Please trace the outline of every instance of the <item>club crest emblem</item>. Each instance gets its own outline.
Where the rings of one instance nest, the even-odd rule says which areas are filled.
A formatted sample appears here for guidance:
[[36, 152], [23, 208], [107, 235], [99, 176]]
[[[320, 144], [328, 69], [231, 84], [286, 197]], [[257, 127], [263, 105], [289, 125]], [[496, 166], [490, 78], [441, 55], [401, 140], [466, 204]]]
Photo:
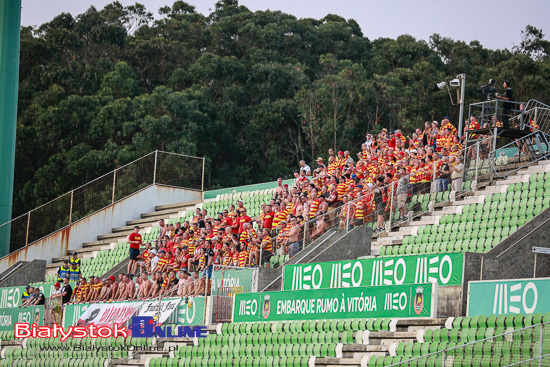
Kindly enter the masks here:
[[270, 297], [269, 295], [265, 295], [264, 298], [264, 300], [262, 308], [262, 314], [264, 319], [266, 319], [269, 317], [270, 311]]
[[423, 293], [424, 289], [423, 287], [417, 287], [416, 289], [416, 293], [414, 299], [414, 310], [417, 315], [420, 315], [423, 309], [424, 305], [424, 297]]

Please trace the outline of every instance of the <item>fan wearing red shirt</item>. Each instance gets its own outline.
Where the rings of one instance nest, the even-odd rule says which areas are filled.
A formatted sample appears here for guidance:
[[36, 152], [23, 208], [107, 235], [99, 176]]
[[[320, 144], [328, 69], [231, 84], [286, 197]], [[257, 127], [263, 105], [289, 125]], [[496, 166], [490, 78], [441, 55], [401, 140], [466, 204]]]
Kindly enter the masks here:
[[262, 228], [267, 228], [265, 229], [271, 230], [272, 228], [273, 221], [275, 214], [272, 209], [271, 205], [266, 205], [265, 209], [265, 213], [263, 217], [263, 223]]
[[250, 217], [247, 215], [246, 214], [246, 209], [243, 208], [240, 213], [242, 214], [237, 219], [239, 224], [238, 231], [239, 234], [243, 232], [243, 224], [247, 222], [251, 222], [252, 221]]
[[310, 205], [309, 218], [312, 219], [316, 214], [318, 210], [321, 203], [321, 200], [317, 198], [317, 191], [315, 190], [313, 190], [311, 194], [311, 201]]
[[129, 275], [131, 272], [136, 266], [138, 258], [140, 252], [139, 250], [142, 243], [142, 238], [139, 232], [140, 226], [135, 226], [133, 231], [128, 237], [128, 241], [127, 241], [130, 245], [129, 253], [130, 259], [127, 270]]
[[189, 251], [188, 246], [183, 246], [182, 249], [182, 254], [180, 258], [181, 258], [182, 262], [182, 267], [187, 270], [189, 261], [187, 261], [191, 258], [191, 254], [190, 256]]

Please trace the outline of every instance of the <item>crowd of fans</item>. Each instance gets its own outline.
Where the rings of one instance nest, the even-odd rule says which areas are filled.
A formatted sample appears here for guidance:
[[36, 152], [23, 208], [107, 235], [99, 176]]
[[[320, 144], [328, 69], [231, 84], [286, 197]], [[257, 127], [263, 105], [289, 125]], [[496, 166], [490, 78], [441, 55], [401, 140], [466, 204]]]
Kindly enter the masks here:
[[[130, 248], [130, 260], [126, 274], [119, 274], [118, 280], [113, 276], [102, 280], [98, 277], [82, 278], [80, 271], [80, 261], [75, 254], [61, 266], [57, 274], [68, 283], [56, 294], [63, 294], [63, 302], [103, 302], [147, 299], [162, 296], [194, 296], [209, 293], [213, 267], [246, 267], [269, 266], [269, 260], [274, 254], [295, 256], [303, 246], [304, 238], [314, 239], [322, 235], [329, 225], [337, 225], [341, 228], [360, 225], [368, 221], [377, 220], [377, 232], [384, 231], [384, 223], [390, 211], [390, 203], [400, 214], [399, 220], [408, 220], [406, 204], [414, 194], [450, 190], [460, 193], [464, 168], [460, 154], [465, 136], [461, 136], [446, 116], [441, 122], [426, 122], [423, 130], [419, 128], [410, 136], [405, 136], [400, 129], [389, 132], [384, 128], [377, 136], [368, 133], [355, 160], [348, 151], [335, 152], [329, 148], [327, 158], [317, 157], [315, 170], [302, 160], [294, 174], [295, 178], [291, 187], [279, 179], [273, 198], [268, 202], [261, 204], [261, 214], [254, 219], [249, 216], [242, 200], [214, 215], [209, 215], [208, 210], [197, 208], [193, 220], [173, 225], [159, 220], [159, 236], [154, 242], [143, 245], [138, 225], [128, 237]], [[472, 115], [464, 131], [479, 129], [480, 125]], [[78, 282], [74, 290], [67, 288], [69, 280]]]
[[184, 297], [205, 295], [206, 287], [206, 277], [199, 277], [199, 271], [190, 273], [185, 270], [173, 270], [165, 272], [155, 271], [149, 277], [145, 272], [135, 278], [132, 274], [119, 273], [118, 278], [111, 276], [102, 280], [98, 277], [90, 277], [89, 283], [84, 277], [78, 282], [67, 303], [82, 303], [115, 302], [152, 299], [160, 297]]
[[[464, 167], [461, 157], [463, 138], [446, 116], [440, 123], [436, 121], [425, 123], [424, 129], [418, 129], [410, 136], [406, 136], [399, 130], [388, 132], [385, 128], [376, 136], [368, 133], [355, 160], [348, 151], [328, 151], [328, 158], [318, 157], [315, 170], [302, 160], [294, 174], [295, 178], [292, 186], [284, 185], [280, 178], [273, 198], [268, 202], [261, 204], [261, 214], [254, 219], [247, 215], [247, 210], [241, 200], [218, 213], [211, 215], [204, 209], [197, 208], [194, 218], [188, 222], [167, 225], [163, 220], [159, 221], [160, 230], [158, 239], [153, 243], [146, 244], [146, 249], [140, 253], [141, 238], [138, 227], [128, 240], [136, 247], [130, 252], [131, 260], [128, 270], [128, 274], [153, 274], [159, 271], [163, 273], [172, 271], [201, 272], [219, 265], [237, 267], [269, 266], [269, 259], [274, 254], [294, 256], [303, 246], [304, 237], [314, 239], [322, 235], [328, 226], [339, 222], [339, 227], [359, 225], [371, 220], [378, 220], [378, 231], [384, 231], [384, 221], [388, 214], [390, 201], [400, 213], [400, 220], [406, 220], [406, 204], [412, 195], [429, 192], [434, 188], [438, 191], [452, 190], [460, 194]], [[473, 115], [463, 132], [481, 128]]]

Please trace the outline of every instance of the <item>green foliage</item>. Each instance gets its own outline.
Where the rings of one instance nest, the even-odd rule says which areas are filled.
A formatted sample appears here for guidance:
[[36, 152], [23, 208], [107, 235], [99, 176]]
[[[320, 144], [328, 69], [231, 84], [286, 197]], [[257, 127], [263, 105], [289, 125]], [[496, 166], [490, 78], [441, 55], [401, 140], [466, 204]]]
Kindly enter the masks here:
[[[534, 98], [549, 102], [549, 47], [541, 30], [528, 26], [523, 34], [523, 42], [512, 50], [486, 50], [476, 40], [468, 44], [434, 34], [428, 43], [404, 34], [395, 40], [383, 38], [372, 41], [365, 37], [356, 21], [331, 14], [321, 19], [302, 19], [277, 11], [251, 11], [234, 0], [219, 0], [209, 16], [198, 14], [193, 6], [179, 0], [158, 10], [162, 18], [157, 20], [141, 5], [123, 6], [117, 0], [100, 11], [92, 7], [78, 17], [63, 13], [38, 28], [24, 27], [21, 34], [21, 62], [14, 209], [16, 215], [52, 199], [109, 171], [157, 149], [206, 157], [206, 187], [225, 187], [272, 180], [279, 176], [288, 177], [301, 158], [310, 161], [330, 148], [358, 151], [366, 131], [378, 132], [381, 128], [402, 128], [407, 134], [426, 120], [439, 119], [448, 113], [456, 120], [459, 109], [450, 105], [447, 92], [438, 90], [434, 84], [464, 72], [468, 77], [467, 102], [480, 100], [475, 88], [491, 78], [511, 81], [518, 99]], [[87, 198], [91, 201], [109, 201], [109, 194], [104, 198]], [[123, 179], [132, 182], [138, 179], [129, 176]]]

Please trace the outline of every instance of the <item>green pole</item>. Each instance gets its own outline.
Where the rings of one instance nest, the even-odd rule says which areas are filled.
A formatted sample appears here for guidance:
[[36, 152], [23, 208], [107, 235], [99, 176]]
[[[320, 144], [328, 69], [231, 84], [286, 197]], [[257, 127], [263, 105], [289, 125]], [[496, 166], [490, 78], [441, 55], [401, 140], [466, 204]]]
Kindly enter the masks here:
[[[11, 220], [13, 196], [16, 129], [19, 64], [21, 9], [21, 0], [0, 0], [0, 225]], [[0, 242], [0, 257], [9, 253], [10, 233], [9, 228], [2, 230], [5, 234]]]

